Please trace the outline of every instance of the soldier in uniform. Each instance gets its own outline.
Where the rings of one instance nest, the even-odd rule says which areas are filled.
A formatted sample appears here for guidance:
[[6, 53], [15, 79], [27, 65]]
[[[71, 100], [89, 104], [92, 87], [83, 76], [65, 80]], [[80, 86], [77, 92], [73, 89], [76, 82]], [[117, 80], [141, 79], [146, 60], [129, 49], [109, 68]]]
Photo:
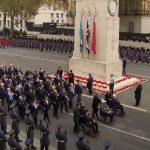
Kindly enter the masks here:
[[20, 144], [18, 143], [14, 137], [15, 132], [13, 131], [15, 130], [11, 130], [9, 133], [10, 137], [8, 139], [8, 145], [9, 145], [11, 150], [22, 150], [22, 148]]
[[34, 150], [31, 148], [32, 140], [30, 139], [26, 139], [25, 143], [26, 147], [24, 150]]
[[57, 141], [57, 150], [67, 150], [67, 147], [66, 146], [68, 138], [67, 135], [66, 130], [64, 133], [62, 130], [63, 125], [62, 124], [58, 124], [57, 127], [57, 132], [56, 130], [55, 134]]
[[87, 140], [87, 144], [84, 140], [84, 134], [82, 133], [81, 132], [78, 136], [78, 140], [76, 142], [76, 146], [78, 150], [91, 150], [91, 149], [89, 145]]
[[43, 121], [44, 120], [40, 120], [39, 129], [41, 131], [40, 142], [41, 146], [41, 150], [48, 150], [49, 149], [50, 141], [50, 136], [49, 138], [50, 131], [48, 125], [46, 126]]
[[2, 150], [6, 150], [6, 146], [7, 138], [2, 130], [0, 128], [0, 149]]
[[3, 105], [2, 107], [2, 101], [0, 98], [0, 123], [1, 129], [6, 135], [7, 131], [6, 133], [7, 121], [6, 119], [7, 113], [5, 109]]
[[9, 114], [10, 114], [11, 122], [11, 129], [14, 130], [15, 138], [17, 142], [21, 142], [21, 139], [20, 141], [18, 136], [20, 132], [19, 122], [20, 124], [20, 118], [15, 109], [15, 105], [17, 104], [11, 104], [10, 107], [11, 110]]
[[26, 118], [25, 119], [26, 127], [27, 139], [31, 139], [31, 148], [33, 149], [37, 149], [35, 148], [37, 147], [33, 146], [34, 138], [34, 130], [36, 127], [34, 122], [30, 115], [30, 110], [26, 110]]

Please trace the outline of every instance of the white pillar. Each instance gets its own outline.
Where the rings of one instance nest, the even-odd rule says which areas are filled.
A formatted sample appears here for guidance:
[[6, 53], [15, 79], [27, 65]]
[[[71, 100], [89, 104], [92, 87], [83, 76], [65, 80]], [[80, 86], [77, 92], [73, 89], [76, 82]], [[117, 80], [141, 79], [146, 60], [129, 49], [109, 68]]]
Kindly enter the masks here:
[[[75, 44], [73, 56], [69, 61], [69, 69], [72, 69], [75, 73], [76, 74], [83, 76], [87, 76], [89, 74], [87, 73], [92, 73], [95, 79], [99, 79], [107, 81], [110, 79], [110, 75], [111, 73], [115, 74], [118, 78], [121, 77], [122, 67], [121, 61], [119, 59], [118, 49], [119, 43], [119, 19], [118, 15], [119, 5], [119, 1], [117, 0], [77, 0], [76, 7], [75, 30]], [[97, 52], [94, 59], [94, 55], [91, 51], [89, 58], [85, 46], [84, 47], [83, 59], [81, 54], [80, 51], [80, 36], [79, 38], [80, 24], [81, 12], [82, 8], [85, 13], [83, 17], [84, 40], [84, 44], [85, 42], [86, 24], [88, 13], [89, 10], [91, 12], [90, 19], [90, 31], [91, 35], [90, 42], [91, 44], [92, 38], [92, 24], [94, 14], [96, 8], [96, 23], [97, 27], [96, 32], [97, 44], [96, 46]]]

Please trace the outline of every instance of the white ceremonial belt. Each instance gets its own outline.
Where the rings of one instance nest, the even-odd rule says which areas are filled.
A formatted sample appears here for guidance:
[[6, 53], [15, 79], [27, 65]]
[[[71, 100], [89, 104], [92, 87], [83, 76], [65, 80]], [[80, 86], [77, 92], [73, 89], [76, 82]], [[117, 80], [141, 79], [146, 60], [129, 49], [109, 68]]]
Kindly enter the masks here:
[[64, 141], [58, 140], [58, 142], [63, 143], [66, 141], [62, 140]]

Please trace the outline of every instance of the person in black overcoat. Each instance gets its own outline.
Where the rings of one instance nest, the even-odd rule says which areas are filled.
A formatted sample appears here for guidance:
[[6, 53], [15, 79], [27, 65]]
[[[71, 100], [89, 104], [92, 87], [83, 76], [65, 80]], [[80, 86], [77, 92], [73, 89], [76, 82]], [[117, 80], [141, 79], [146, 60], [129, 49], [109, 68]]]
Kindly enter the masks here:
[[6, 150], [6, 146], [7, 138], [3, 131], [0, 129], [0, 149], [2, 150]]
[[90, 96], [93, 92], [92, 88], [93, 90], [93, 78], [91, 74], [89, 74], [89, 77], [87, 81], [87, 87], [89, 91], [89, 94]]
[[136, 87], [135, 94], [135, 98], [136, 102], [135, 106], [139, 106], [140, 104], [141, 97], [142, 89], [142, 85], [140, 84]]

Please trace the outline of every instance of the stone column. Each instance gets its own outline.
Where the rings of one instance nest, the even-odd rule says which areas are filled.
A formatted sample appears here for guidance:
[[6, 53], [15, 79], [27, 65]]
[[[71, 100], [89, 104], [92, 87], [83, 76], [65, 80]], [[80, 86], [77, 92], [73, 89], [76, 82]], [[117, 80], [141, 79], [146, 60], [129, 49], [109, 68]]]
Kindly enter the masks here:
[[[76, 7], [75, 29], [75, 41], [73, 57], [69, 60], [69, 69], [72, 69], [75, 73], [76, 74], [82, 76], [88, 76], [88, 73], [92, 73], [95, 79], [97, 79], [107, 81], [110, 79], [110, 74], [114, 74], [119, 78], [121, 77], [122, 69], [122, 65], [120, 60], [119, 59], [118, 49], [119, 43], [119, 19], [118, 15], [119, 5], [119, 1], [117, 0], [77, 0]], [[95, 58], [91, 50], [89, 58], [85, 46], [84, 47], [83, 58], [81, 53], [80, 52], [80, 36], [79, 38], [80, 24], [81, 12], [82, 8], [84, 12], [85, 12], [83, 18], [84, 40], [84, 44], [85, 42], [86, 24], [88, 13], [89, 10], [90, 12], [90, 31], [91, 35], [90, 42], [91, 44], [92, 38], [92, 25], [93, 17], [96, 9], [96, 23], [97, 27], [96, 32], [97, 43], [96, 47], [97, 51], [95, 56]]]

